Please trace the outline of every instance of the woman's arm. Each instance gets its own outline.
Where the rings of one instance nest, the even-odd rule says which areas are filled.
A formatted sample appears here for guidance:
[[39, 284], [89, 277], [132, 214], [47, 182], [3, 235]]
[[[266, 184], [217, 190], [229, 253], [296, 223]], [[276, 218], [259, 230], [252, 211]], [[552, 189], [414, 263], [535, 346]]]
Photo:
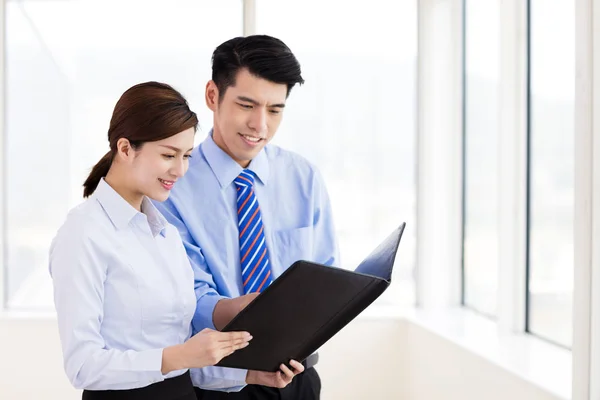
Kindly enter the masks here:
[[114, 390], [141, 387], [163, 380], [165, 375], [172, 371], [190, 368], [199, 368], [217, 363], [221, 359], [236, 350], [246, 346], [251, 338], [247, 333], [224, 333], [206, 330], [194, 336], [184, 344], [141, 351], [107, 349], [101, 332], [105, 303], [105, 286], [108, 270], [103, 248], [106, 244], [93, 239], [82, 227], [74, 226], [74, 221], [64, 226], [53, 241], [50, 252], [50, 272], [53, 278], [55, 303], [63, 354], [65, 371], [72, 384], [77, 388], [104, 390]]
[[142, 351], [108, 349], [100, 332], [104, 314], [105, 281], [107, 276], [107, 264], [101, 244], [93, 240], [79, 221], [70, 220], [61, 228], [50, 249], [49, 265], [54, 287], [54, 297], [63, 354], [65, 372], [74, 387], [81, 389], [126, 389], [143, 386], [163, 380], [162, 367], [163, 349], [154, 349]]

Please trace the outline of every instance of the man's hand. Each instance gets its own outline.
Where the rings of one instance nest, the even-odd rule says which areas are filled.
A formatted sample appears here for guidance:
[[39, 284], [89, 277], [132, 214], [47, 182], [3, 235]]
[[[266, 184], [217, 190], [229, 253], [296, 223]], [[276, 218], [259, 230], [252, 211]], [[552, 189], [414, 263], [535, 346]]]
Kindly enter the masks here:
[[217, 302], [213, 314], [213, 323], [217, 330], [221, 330], [242, 310], [260, 294], [258, 293], [252, 293], [235, 298], [229, 299], [223, 299]]
[[292, 371], [282, 363], [280, 367], [280, 371], [274, 372], [269, 372], [250, 370], [247, 372], [246, 383], [249, 384], [259, 385], [273, 387], [282, 389], [292, 382], [293, 378], [304, 371], [304, 366], [300, 363], [292, 359], [289, 364], [295, 369]]
[[240, 312], [254, 300], [260, 293], [256, 292], [255, 293], [251, 293], [234, 299], [232, 299], [238, 301], [236, 302], [238, 309], [238, 310], [236, 314]]

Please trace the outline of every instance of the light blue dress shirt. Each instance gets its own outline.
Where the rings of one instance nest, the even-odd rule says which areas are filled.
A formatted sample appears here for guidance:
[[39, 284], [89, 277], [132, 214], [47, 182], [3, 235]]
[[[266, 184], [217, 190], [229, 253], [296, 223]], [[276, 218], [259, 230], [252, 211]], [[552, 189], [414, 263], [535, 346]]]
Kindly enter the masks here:
[[[242, 172], [243, 168], [217, 146], [210, 134], [206, 140], [193, 150], [188, 173], [177, 182], [167, 202], [155, 204], [169, 222], [178, 228], [183, 240], [194, 271], [197, 308], [193, 320], [194, 333], [207, 327], [214, 328], [212, 317], [215, 305], [220, 299], [236, 297], [244, 294], [241, 275], [236, 190], [233, 180]], [[291, 264], [300, 259], [331, 265], [339, 265], [338, 249], [334, 228], [329, 198], [321, 176], [315, 167], [302, 157], [273, 145], [267, 145], [247, 167], [256, 174], [255, 193], [260, 206], [266, 241], [270, 256], [270, 264], [274, 278], [280, 276]], [[235, 391], [243, 388], [247, 371], [216, 367], [191, 370], [194, 385], [205, 389]]]
[[94, 194], [71, 211], [51, 244], [49, 265], [54, 287], [54, 296], [66, 375], [76, 388], [94, 390], [118, 390], [142, 387], [182, 374], [185, 370], [173, 371], [165, 376], [161, 372], [163, 348], [183, 343], [191, 336], [190, 324], [196, 308], [193, 273], [179, 234], [156, 209], [151, 201], [145, 198], [142, 204], [142, 212], [137, 211], [102, 179]]

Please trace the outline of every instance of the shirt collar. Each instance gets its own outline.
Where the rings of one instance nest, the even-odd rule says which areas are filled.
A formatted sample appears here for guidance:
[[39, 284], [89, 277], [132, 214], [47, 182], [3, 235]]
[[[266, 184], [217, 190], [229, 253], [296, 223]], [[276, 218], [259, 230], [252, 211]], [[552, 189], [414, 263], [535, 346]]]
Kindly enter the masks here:
[[[244, 169], [236, 162], [214, 142], [212, 128], [209, 135], [201, 145], [201, 149], [210, 167], [219, 181], [221, 188], [229, 186], [234, 180]], [[264, 147], [255, 158], [251, 162], [247, 168], [253, 172], [264, 185], [266, 185], [269, 177], [269, 163]]]
[[[119, 229], [123, 229], [128, 227], [131, 220], [141, 213], [139, 212], [124, 199], [102, 178], [94, 192], [94, 196], [104, 209], [112, 223]], [[147, 219], [153, 236], [160, 234], [164, 235], [167, 224], [166, 220], [147, 197], [144, 197], [141, 208]]]
[[160, 234], [164, 237], [166, 228], [168, 223], [164, 217], [149, 198], [145, 196], [143, 199], [141, 209], [147, 217], [153, 236]]

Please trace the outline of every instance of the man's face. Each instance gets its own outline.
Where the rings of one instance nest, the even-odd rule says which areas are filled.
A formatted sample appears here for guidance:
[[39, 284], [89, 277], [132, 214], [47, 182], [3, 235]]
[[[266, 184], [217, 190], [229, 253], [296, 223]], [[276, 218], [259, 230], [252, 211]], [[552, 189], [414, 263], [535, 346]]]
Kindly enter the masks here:
[[281, 121], [287, 93], [287, 86], [283, 84], [277, 84], [250, 74], [245, 68], [236, 73], [235, 85], [227, 88], [223, 97], [219, 103], [219, 90], [213, 81], [208, 82], [206, 89], [206, 99], [208, 107], [214, 112], [213, 138], [218, 146], [243, 167], [247, 167], [250, 162], [274, 136]]

